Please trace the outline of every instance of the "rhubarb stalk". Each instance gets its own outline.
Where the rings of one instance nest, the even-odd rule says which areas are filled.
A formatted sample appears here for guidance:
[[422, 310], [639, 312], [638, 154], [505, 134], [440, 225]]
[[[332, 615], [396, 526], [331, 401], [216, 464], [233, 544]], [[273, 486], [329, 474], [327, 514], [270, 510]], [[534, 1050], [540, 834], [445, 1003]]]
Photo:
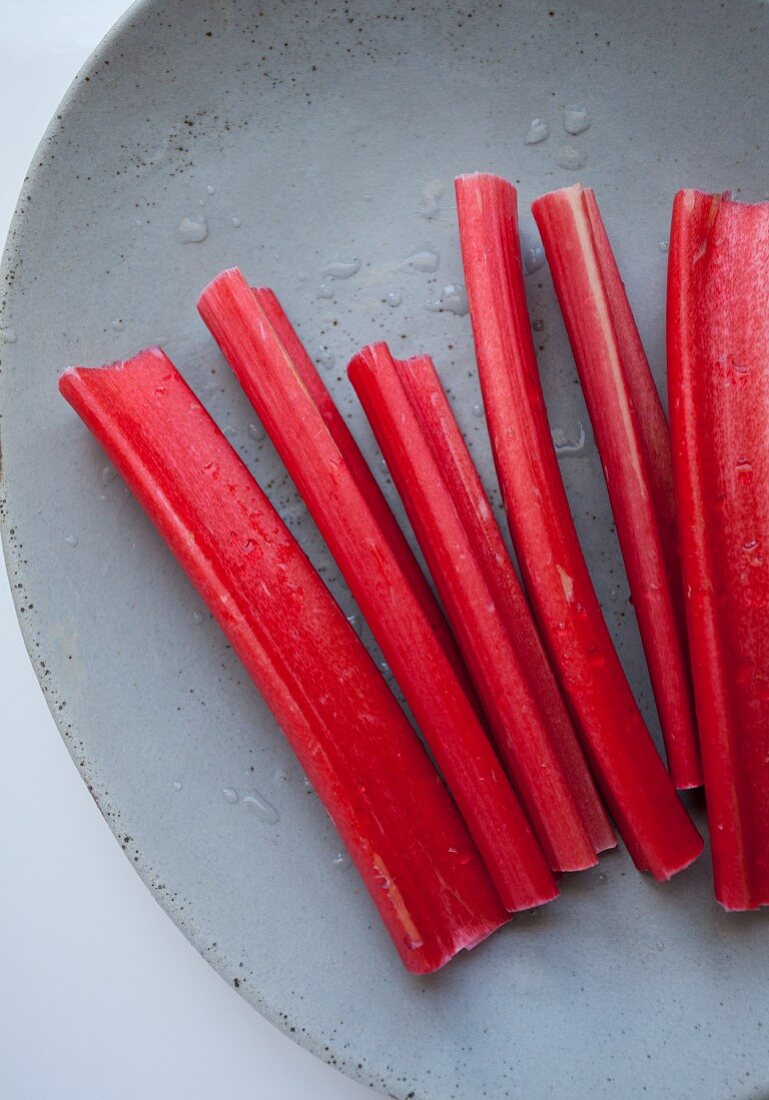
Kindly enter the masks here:
[[298, 375], [318, 409], [358, 488], [364, 496], [393, 552], [456, 672], [466, 693], [477, 707], [477, 697], [453, 636], [435, 597], [377, 482], [346, 423], [278, 299], [271, 289], [254, 287], [252, 292], [287, 353]]
[[507, 919], [487, 872], [442, 782], [379, 672], [315, 570], [224, 436], [162, 351], [150, 348], [129, 361], [97, 369], [71, 368], [60, 378], [60, 390], [96, 436], [211, 610], [273, 712], [339, 832], [408, 970], [424, 974], [445, 964], [460, 948], [473, 946]]
[[238, 269], [222, 272], [202, 293], [198, 309], [232, 368], [275, 445], [359, 605], [429, 745], [492, 876], [505, 906], [511, 911], [532, 906], [555, 897], [558, 891], [545, 859], [475, 711], [365, 492], [361, 487], [311, 393], [257, 299]]
[[716, 896], [725, 909], [742, 910], [769, 904], [769, 547], [769, 314], [767, 307], [769, 260], [769, 204], [734, 203], [730, 197], [685, 190], [677, 194], [673, 209], [668, 278], [668, 367], [672, 444], [688, 624], [704, 772]]
[[702, 783], [686, 637], [680, 556], [677, 544], [670, 437], [666, 419], [593, 191], [577, 185], [539, 197], [531, 207], [542, 237], [600, 454], [663, 734], [670, 773], [677, 788], [692, 788]]
[[534, 613], [602, 794], [637, 867], [648, 870], [659, 880], [667, 879], [697, 858], [703, 843], [677, 796], [636, 703], [609, 634], [576, 533], [553, 444], [536, 361], [523, 284], [515, 188], [497, 176], [459, 176], [456, 183], [462, 253], [482, 390], [494, 455], [513, 542]]
[[596, 851], [614, 844], [614, 839], [559, 692], [491, 508], [430, 358], [424, 356], [397, 363], [384, 343], [364, 348], [351, 362], [347, 370], [377, 438], [482, 701], [499, 753], [553, 870], [572, 871], [595, 865]]

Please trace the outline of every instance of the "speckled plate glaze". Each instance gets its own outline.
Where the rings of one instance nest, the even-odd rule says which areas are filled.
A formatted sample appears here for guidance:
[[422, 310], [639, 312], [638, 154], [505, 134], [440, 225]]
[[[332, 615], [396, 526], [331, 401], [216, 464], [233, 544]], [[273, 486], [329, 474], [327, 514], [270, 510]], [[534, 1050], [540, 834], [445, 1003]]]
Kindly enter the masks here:
[[[487, 168], [518, 182], [525, 228], [534, 195], [578, 178], [596, 187], [658, 379], [662, 383], [665, 252], [671, 196], [684, 183], [760, 198], [767, 187], [765, 90], [769, 81], [769, 13], [761, 4], [584, 2], [401, 2], [249, 3], [232, 0], [160, 0], [133, 7], [78, 76], [29, 169], [5, 255], [1, 392], [5, 550], [28, 649], [68, 748], [130, 860], [188, 938], [242, 995], [304, 1045], [351, 1075], [394, 1097], [428, 1100], [566, 1096], [724, 1099], [769, 1096], [769, 927], [763, 915], [727, 916], [713, 902], [707, 858], [666, 887], [635, 873], [624, 853], [609, 854], [595, 871], [565, 881], [562, 898], [543, 912], [526, 915], [430, 980], [411, 979], [401, 969], [319, 803], [219, 631], [104, 457], [55, 390], [64, 366], [118, 359], [153, 341], [165, 347], [270, 493], [350, 615], [355, 611], [321, 542], [194, 309], [197, 293], [220, 268], [238, 263], [253, 281], [273, 285], [294, 317], [383, 481], [391, 489], [342, 370], [360, 343], [387, 337], [397, 353], [430, 352], [436, 357], [488, 484], [491, 468], [461, 292], [444, 289], [462, 281], [450, 180], [458, 172]], [[649, 719], [657, 726], [595, 449], [546, 271], [540, 266], [527, 279], [544, 383], [574, 511], [612, 630]], [[592, 125], [577, 136], [564, 131], [563, 108], [584, 105]], [[546, 119], [550, 136], [532, 145], [524, 140], [532, 118]]]

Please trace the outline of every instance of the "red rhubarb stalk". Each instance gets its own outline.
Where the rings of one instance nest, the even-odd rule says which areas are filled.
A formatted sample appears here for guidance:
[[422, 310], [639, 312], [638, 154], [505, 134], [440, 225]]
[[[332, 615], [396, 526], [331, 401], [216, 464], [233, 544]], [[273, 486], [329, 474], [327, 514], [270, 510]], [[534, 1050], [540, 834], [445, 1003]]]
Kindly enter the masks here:
[[668, 279], [668, 358], [671, 429], [688, 626], [703, 760], [716, 896], [727, 910], [753, 909], [769, 903], [769, 315], [769, 204], [746, 205], [721, 196], [686, 190], [677, 194], [673, 210]]
[[596, 843], [591, 835], [591, 827], [601, 848], [615, 842], [563, 703], [557, 709], [557, 724], [552, 727], [539, 693], [543, 683], [548, 701], [559, 693], [491, 509], [431, 361], [427, 356], [396, 363], [385, 343], [364, 348], [351, 362], [347, 372], [366, 412], [398, 490], [478, 691], [501, 758], [553, 870], [573, 872], [596, 864]]
[[235, 269], [220, 274], [204, 291], [199, 302], [199, 311], [234, 371], [276, 447], [348, 583], [428, 743], [491, 874], [505, 906], [512, 911], [548, 901], [558, 893], [553, 877], [487, 736], [378, 518], [281, 341], [240, 272]]
[[460, 176], [456, 182], [462, 252], [482, 389], [495, 460], [513, 541], [534, 613], [603, 797], [637, 866], [664, 881], [693, 861], [704, 844], [678, 798], [635, 701], [610, 636], [579, 543], [557, 461], [538, 372], [524, 290], [518, 232], [515, 187], [496, 176]]
[[477, 698], [466, 668], [444, 616], [420, 567], [360, 449], [278, 299], [270, 288], [254, 288], [253, 293], [292, 362], [298, 375], [318, 409], [360, 491], [364, 495], [404, 573], [470, 698], [477, 706]]
[[578, 184], [540, 197], [531, 207], [541, 235], [596, 437], [662, 729], [670, 773], [677, 788], [694, 788], [702, 783], [687, 647], [680, 558], [677, 544], [671, 451], [668, 425], [594, 194]]
[[313, 567], [226, 439], [166, 356], [152, 348], [123, 363], [96, 369], [71, 368], [60, 378], [60, 390], [101, 443], [209, 607], [272, 710], [345, 843], [407, 969], [423, 974], [441, 966], [463, 947], [471, 947], [507, 919], [489, 877], [448, 794], [388, 687]]

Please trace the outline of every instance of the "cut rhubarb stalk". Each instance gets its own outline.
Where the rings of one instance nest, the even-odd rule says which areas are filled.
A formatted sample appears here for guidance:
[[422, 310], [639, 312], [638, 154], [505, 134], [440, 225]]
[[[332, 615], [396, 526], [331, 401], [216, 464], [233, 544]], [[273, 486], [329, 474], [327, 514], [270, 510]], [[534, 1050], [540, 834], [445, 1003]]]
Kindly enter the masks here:
[[274, 714], [340, 834], [408, 970], [419, 974], [438, 969], [463, 947], [472, 947], [507, 919], [484, 866], [442, 782], [378, 670], [306, 557], [226, 439], [166, 356], [152, 348], [123, 363], [96, 369], [71, 368], [60, 379], [60, 391], [90, 428], [141, 503], [226, 634]]
[[476, 693], [444, 616], [423, 573], [386, 500], [349, 429], [285, 312], [271, 288], [254, 288], [253, 293], [292, 362], [298, 375], [318, 409], [350, 472], [377, 519], [382, 533], [388, 542], [435, 632], [454, 667], [466, 692], [477, 708], [478, 704]]
[[404, 505], [478, 691], [503, 763], [553, 870], [574, 871], [596, 864], [596, 844], [591, 835], [591, 826], [601, 847], [615, 842], [563, 703], [556, 707], [556, 724], [552, 727], [539, 693], [544, 685], [547, 704], [559, 693], [491, 509], [431, 361], [427, 356], [396, 363], [385, 343], [364, 348], [351, 362], [347, 372], [366, 412]]
[[668, 279], [668, 358], [671, 431], [687, 614], [710, 831], [716, 897], [726, 909], [743, 910], [769, 904], [769, 423], [769, 203], [746, 205], [721, 196], [686, 190], [677, 194], [673, 210]]
[[687, 647], [680, 559], [676, 537], [672, 465], [668, 425], [593, 192], [576, 185], [540, 197], [531, 208], [540, 230], [600, 454], [663, 734], [670, 773], [677, 788], [691, 788], [702, 784]]
[[235, 372], [278, 451], [348, 583], [432, 751], [507, 908], [512, 911], [548, 901], [558, 893], [554, 879], [487, 736], [377, 516], [303, 380], [243, 276], [235, 268], [218, 276], [204, 291], [199, 302], [200, 313]]
[[515, 187], [496, 176], [460, 176], [456, 182], [462, 253], [482, 389], [495, 460], [513, 541], [533, 610], [601, 792], [636, 865], [664, 881], [693, 861], [704, 844], [678, 798], [635, 701], [609, 634], [579, 543], [557, 461], [538, 372], [524, 290], [518, 232]]

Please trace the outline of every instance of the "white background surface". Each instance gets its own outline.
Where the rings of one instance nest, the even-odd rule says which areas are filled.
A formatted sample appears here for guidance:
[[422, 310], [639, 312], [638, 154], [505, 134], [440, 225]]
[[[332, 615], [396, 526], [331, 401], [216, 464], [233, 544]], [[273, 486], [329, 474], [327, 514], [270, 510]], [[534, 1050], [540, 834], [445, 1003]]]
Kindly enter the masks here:
[[[57, 732], [26, 656], [3, 568], [0, 572], [0, 1095], [5, 1100], [105, 1100], [247, 1096], [270, 1100], [356, 1100], [373, 1095], [291, 1043], [241, 1000], [192, 949], [135, 875], [89, 796]], [[0, 237], [4, 238], [22, 180], [38, 141], [73, 75], [125, 7], [125, 0], [0, 0]]]

